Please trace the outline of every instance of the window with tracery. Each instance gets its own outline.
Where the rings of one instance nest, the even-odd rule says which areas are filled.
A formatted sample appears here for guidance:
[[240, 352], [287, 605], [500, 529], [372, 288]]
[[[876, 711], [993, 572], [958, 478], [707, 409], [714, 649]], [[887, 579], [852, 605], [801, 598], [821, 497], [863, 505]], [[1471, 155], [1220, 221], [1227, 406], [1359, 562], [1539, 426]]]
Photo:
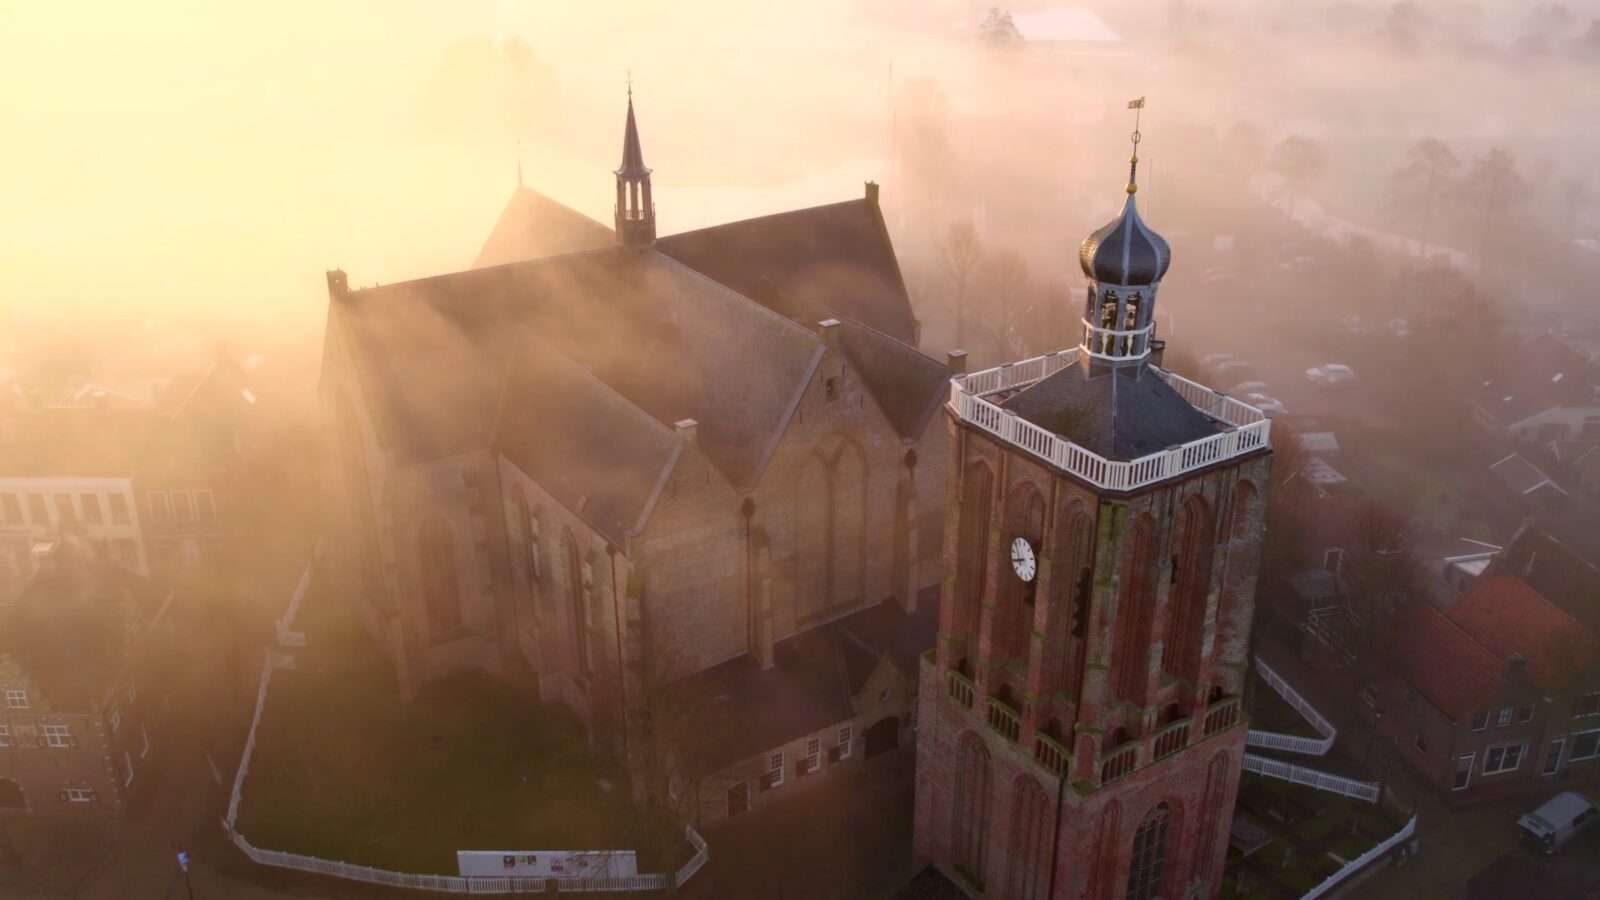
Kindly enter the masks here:
[[1166, 803], [1160, 803], [1147, 815], [1135, 834], [1132, 852], [1129, 879], [1126, 900], [1156, 900], [1161, 894], [1164, 879], [1170, 809]]

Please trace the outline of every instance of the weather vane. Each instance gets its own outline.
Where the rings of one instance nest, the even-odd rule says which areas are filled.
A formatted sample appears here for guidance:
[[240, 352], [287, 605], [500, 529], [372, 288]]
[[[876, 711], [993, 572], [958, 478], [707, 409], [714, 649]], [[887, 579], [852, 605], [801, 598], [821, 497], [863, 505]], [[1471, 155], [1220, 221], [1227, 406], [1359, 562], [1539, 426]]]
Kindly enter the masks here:
[[1137, 191], [1136, 174], [1138, 160], [1137, 153], [1138, 146], [1142, 138], [1140, 130], [1140, 120], [1146, 99], [1142, 96], [1128, 102], [1128, 108], [1136, 111], [1135, 128], [1131, 136], [1133, 151], [1130, 163], [1130, 176], [1128, 185], [1126, 190], [1128, 194], [1133, 194]]

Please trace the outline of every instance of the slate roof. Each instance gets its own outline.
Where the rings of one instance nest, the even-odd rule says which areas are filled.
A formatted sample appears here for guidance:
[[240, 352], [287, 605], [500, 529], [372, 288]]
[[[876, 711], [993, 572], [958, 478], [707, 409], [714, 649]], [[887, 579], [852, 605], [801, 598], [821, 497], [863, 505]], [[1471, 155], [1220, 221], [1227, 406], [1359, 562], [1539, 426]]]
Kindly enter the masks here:
[[877, 204], [864, 198], [765, 216], [659, 238], [655, 248], [767, 307], [806, 325], [831, 317], [858, 322], [908, 344], [916, 343], [916, 321], [886, 227]]
[[573, 362], [527, 332], [516, 348], [496, 428], [495, 448], [565, 506], [578, 512], [612, 543], [621, 545], [628, 534], [637, 533], [678, 458], [683, 445], [673, 430], [652, 418]]
[[1593, 664], [1599, 656], [1600, 640], [1572, 617], [1547, 600], [1520, 578], [1502, 575], [1480, 580], [1449, 609], [1448, 617], [1475, 640], [1501, 660], [1518, 653], [1526, 660], [1528, 674], [1535, 683], [1546, 690], [1560, 690], [1573, 674]]
[[598, 249], [615, 245], [616, 239], [612, 229], [552, 199], [518, 184], [472, 265], [479, 268], [567, 253]]
[[1079, 255], [1081, 267], [1085, 275], [1104, 285], [1121, 286], [1143, 286], [1157, 284], [1170, 266], [1171, 252], [1167, 241], [1146, 225], [1138, 213], [1131, 186], [1123, 211], [1118, 217], [1095, 231], [1081, 244]]
[[1390, 630], [1391, 658], [1405, 681], [1454, 721], [1464, 721], [1493, 701], [1501, 681], [1504, 663], [1438, 610], [1426, 604], [1414, 604], [1399, 611]]
[[754, 657], [747, 654], [683, 678], [673, 685], [672, 691], [688, 699], [689, 714], [697, 724], [687, 732], [702, 738], [696, 746], [682, 748], [703, 772], [712, 772], [853, 717], [854, 708], [838, 640], [828, 629], [814, 629], [775, 644], [775, 667], [763, 671]]
[[1093, 368], [1074, 364], [1010, 396], [999, 405], [1030, 422], [1109, 459], [1130, 460], [1221, 432], [1225, 426], [1195, 409], [1145, 366]]
[[649, 174], [650, 170], [645, 166], [630, 92], [627, 107], [624, 140], [621, 162], [616, 174], [623, 177], [638, 178]]
[[661, 254], [615, 247], [456, 273], [358, 291], [336, 304], [369, 405], [374, 408], [381, 440], [405, 463], [487, 446], [519, 326], [524, 326], [662, 424], [696, 418], [701, 448], [735, 485], [749, 485], [763, 468], [824, 351], [819, 337]]
[[947, 396], [950, 373], [946, 365], [923, 354], [908, 344], [856, 322], [845, 320], [840, 324], [840, 346], [846, 358], [861, 376], [887, 418], [902, 438], [913, 439], [921, 437], [931, 419]]

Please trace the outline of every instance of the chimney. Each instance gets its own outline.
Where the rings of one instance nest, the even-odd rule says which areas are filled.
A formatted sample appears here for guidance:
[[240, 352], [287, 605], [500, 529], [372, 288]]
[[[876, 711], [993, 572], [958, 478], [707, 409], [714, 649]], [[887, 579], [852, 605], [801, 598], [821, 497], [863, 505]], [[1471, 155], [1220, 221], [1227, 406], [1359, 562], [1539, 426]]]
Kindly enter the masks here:
[[695, 443], [697, 439], [697, 435], [698, 425], [697, 420], [690, 418], [685, 418], [674, 423], [674, 429], [679, 439], [685, 443]]
[[865, 184], [865, 200], [874, 207], [879, 207], [879, 185], [873, 181], [867, 181]]
[[965, 374], [967, 370], [967, 353], [963, 350], [952, 350], [947, 353], [947, 368], [952, 376], [957, 375]]
[[831, 350], [837, 348], [838, 330], [841, 323], [838, 319], [830, 318], [817, 323], [816, 330], [827, 348]]
[[1518, 684], [1527, 682], [1527, 666], [1526, 659], [1519, 653], [1514, 653], [1505, 659], [1504, 666], [1504, 680], [1510, 683]]
[[346, 273], [340, 269], [326, 271], [329, 296], [333, 299], [342, 299], [348, 295], [348, 285]]

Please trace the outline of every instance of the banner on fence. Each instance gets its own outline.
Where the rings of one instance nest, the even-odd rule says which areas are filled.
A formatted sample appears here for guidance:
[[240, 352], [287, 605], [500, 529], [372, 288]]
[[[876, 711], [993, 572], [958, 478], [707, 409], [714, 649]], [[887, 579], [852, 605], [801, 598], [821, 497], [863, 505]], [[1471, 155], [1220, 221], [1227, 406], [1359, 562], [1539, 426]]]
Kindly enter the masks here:
[[467, 877], [516, 876], [562, 878], [609, 878], [630, 877], [638, 874], [635, 850], [599, 851], [457, 851], [459, 875]]

